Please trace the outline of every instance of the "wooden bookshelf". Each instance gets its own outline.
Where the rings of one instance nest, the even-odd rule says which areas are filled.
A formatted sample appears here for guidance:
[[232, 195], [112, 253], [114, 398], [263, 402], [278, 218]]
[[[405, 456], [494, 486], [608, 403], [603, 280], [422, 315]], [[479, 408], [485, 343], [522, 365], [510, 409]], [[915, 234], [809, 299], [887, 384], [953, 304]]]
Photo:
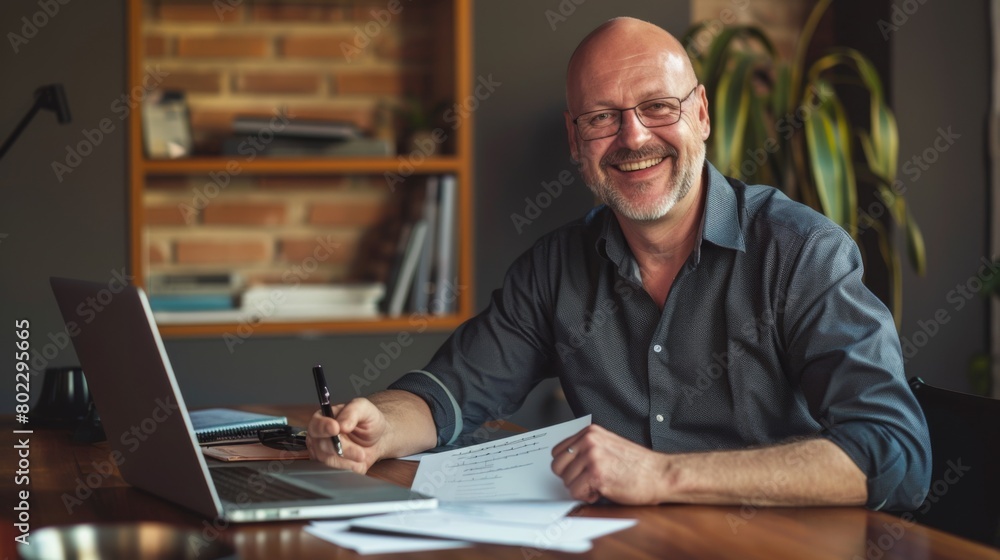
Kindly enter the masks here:
[[[456, 177], [457, 194], [454, 230], [457, 244], [456, 271], [459, 287], [456, 313], [444, 316], [418, 316], [384, 317], [375, 319], [279, 322], [267, 320], [251, 325], [254, 334], [285, 335], [311, 333], [373, 333], [412, 330], [452, 330], [473, 313], [472, 243], [473, 117], [464, 114], [460, 125], [447, 130], [449, 141], [446, 153], [408, 161], [411, 176], [450, 174]], [[149, 275], [146, 212], [147, 180], [152, 177], [204, 175], [224, 171], [233, 159], [219, 156], [201, 156], [172, 160], [152, 160], [145, 157], [140, 112], [138, 107], [129, 115], [129, 171], [130, 181], [129, 212], [130, 266], [136, 285], [145, 286]], [[436, 45], [431, 54], [436, 71], [449, 71], [447, 97], [458, 103], [472, 97], [472, 0], [435, 0], [420, 8], [431, 10], [437, 36], [448, 28], [451, 36], [435, 40]], [[380, 175], [397, 171], [406, 153], [400, 152], [398, 156], [384, 157], [292, 158], [258, 158], [240, 163], [241, 176], [313, 176], [342, 177], [358, 175]], [[147, 71], [146, 47], [143, 31], [150, 11], [165, 3], [152, 0], [128, 0], [128, 89], [142, 88]], [[191, 337], [218, 336], [236, 331], [240, 326], [231, 322], [162, 324], [159, 331], [166, 337]], [[196, 29], [210, 33], [211, 22], [196, 22]], [[213, 6], [210, 0], [187, 2], [187, 6]], [[358, 2], [358, 9], [378, 8], [378, 3]], [[342, 9], [355, 3], [348, 1], [328, 4]], [[246, 2], [241, 9], [250, 10], [255, 2]], [[316, 2], [303, 2], [307, 6], [317, 6]], [[226, 23], [218, 23], [221, 33]]]

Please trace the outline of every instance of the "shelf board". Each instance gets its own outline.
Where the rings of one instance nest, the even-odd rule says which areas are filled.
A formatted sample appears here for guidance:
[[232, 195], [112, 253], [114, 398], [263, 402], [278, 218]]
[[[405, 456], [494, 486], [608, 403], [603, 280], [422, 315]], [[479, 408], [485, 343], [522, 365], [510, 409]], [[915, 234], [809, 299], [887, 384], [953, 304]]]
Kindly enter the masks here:
[[277, 335], [302, 335], [335, 333], [346, 334], [395, 333], [418, 330], [423, 327], [421, 332], [448, 331], [455, 330], [466, 318], [460, 315], [436, 316], [413, 315], [400, 317], [363, 320], [275, 322], [262, 322], [255, 325], [226, 323], [204, 324], [166, 324], [158, 325], [158, 331], [165, 338], [201, 337], [229, 335], [241, 339], [248, 339], [258, 334]]
[[[305, 174], [350, 173], [360, 174], [392, 172], [406, 176], [415, 173], [432, 173], [459, 172], [463, 161], [456, 156], [416, 157], [409, 154], [390, 157], [346, 158], [259, 158], [252, 161], [244, 161], [240, 158], [192, 158], [172, 160], [143, 160], [141, 172], [147, 174], [180, 174], [218, 172], [227, 171], [227, 166], [238, 165], [238, 173], [271, 174]], [[231, 169], [231, 173], [237, 172]]]

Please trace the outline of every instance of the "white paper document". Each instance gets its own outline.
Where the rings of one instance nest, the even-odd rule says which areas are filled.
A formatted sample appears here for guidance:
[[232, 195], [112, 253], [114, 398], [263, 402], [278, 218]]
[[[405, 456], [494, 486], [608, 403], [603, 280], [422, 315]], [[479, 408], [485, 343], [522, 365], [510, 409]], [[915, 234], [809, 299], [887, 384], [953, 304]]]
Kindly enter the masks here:
[[578, 419], [503, 439], [422, 457], [411, 488], [416, 491], [449, 502], [454, 501], [567, 500], [572, 499], [562, 480], [551, 471], [552, 450], [555, 445], [591, 424], [591, 416], [587, 415]]
[[631, 519], [615, 519], [566, 517], [547, 524], [497, 522], [492, 520], [465, 516], [440, 509], [388, 514], [352, 520], [351, 528], [399, 533], [429, 537], [526, 547], [571, 552], [585, 552], [591, 548], [591, 540], [635, 525], [638, 521]]
[[350, 521], [317, 521], [304, 528], [307, 532], [317, 537], [342, 547], [354, 550], [361, 554], [381, 554], [462, 548], [472, 546], [472, 543], [442, 539], [370, 534], [349, 531]]

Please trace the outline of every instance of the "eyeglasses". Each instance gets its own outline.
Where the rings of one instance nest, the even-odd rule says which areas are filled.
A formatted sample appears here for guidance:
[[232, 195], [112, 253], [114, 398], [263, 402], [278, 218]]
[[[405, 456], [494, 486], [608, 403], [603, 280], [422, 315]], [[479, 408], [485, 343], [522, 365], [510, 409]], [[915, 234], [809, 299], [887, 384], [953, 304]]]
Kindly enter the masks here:
[[575, 118], [572, 122], [576, 125], [583, 140], [595, 140], [616, 135], [620, 131], [623, 112], [634, 110], [639, 121], [647, 128], [653, 128], [671, 125], [679, 121], [682, 113], [682, 104], [698, 89], [698, 84], [683, 98], [666, 97], [647, 100], [634, 107], [619, 109], [611, 108], [583, 113]]
[[293, 433], [290, 426], [283, 427], [258, 430], [258, 438], [260, 442], [267, 447], [280, 450], [295, 451], [307, 450], [305, 432], [301, 432]]

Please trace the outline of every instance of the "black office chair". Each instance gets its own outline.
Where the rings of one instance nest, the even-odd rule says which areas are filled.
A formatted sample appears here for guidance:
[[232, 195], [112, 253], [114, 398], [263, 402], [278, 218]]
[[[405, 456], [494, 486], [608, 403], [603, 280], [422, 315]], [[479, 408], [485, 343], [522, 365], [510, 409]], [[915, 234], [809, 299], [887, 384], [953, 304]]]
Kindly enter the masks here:
[[927, 419], [932, 449], [932, 482], [928, 498], [913, 515], [920, 523], [993, 546], [1000, 547], [1000, 400], [956, 392], [927, 385], [917, 376], [908, 381]]

